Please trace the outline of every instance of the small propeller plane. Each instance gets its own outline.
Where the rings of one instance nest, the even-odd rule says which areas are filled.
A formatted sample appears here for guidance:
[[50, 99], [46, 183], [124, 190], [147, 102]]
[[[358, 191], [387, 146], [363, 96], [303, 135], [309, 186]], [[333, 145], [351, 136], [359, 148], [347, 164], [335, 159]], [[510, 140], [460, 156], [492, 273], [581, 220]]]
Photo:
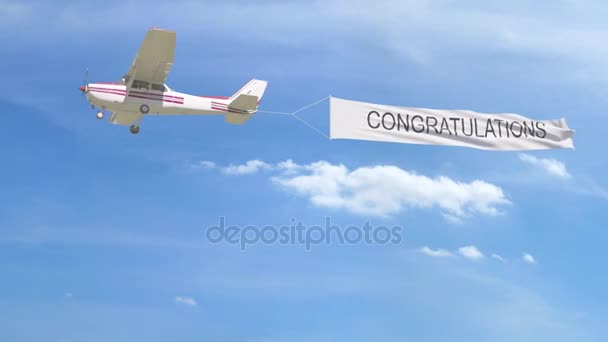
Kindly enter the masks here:
[[109, 121], [113, 124], [129, 126], [131, 134], [137, 134], [140, 130], [139, 124], [144, 115], [174, 115], [178, 114], [193, 115], [224, 115], [227, 122], [233, 124], [242, 124], [257, 112], [259, 104], [267, 86], [267, 82], [253, 79], [231, 96], [198, 96], [177, 92], [168, 87], [165, 81], [173, 64], [176, 39], [176, 32], [152, 27], [147, 33], [143, 42], [132, 63], [128, 73], [116, 82], [94, 83], [87, 83], [85, 75], [85, 85], [79, 87], [94, 109], [98, 109], [96, 115], [97, 119], [103, 119], [105, 110], [110, 112]]

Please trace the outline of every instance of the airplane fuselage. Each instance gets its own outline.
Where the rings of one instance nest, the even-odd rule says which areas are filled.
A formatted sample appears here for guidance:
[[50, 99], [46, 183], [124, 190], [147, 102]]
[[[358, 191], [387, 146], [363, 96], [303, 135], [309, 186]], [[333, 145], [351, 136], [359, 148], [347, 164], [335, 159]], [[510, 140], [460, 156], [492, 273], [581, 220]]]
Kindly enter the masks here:
[[125, 85], [118, 83], [92, 83], [87, 85], [86, 90], [86, 95], [89, 102], [96, 107], [115, 112], [128, 112], [146, 114], [181, 114], [204, 115], [223, 115], [234, 110], [228, 109], [229, 97], [214, 97], [196, 96], [182, 93], [170, 90], [166, 91], [162, 91], [142, 89], [128, 89]]

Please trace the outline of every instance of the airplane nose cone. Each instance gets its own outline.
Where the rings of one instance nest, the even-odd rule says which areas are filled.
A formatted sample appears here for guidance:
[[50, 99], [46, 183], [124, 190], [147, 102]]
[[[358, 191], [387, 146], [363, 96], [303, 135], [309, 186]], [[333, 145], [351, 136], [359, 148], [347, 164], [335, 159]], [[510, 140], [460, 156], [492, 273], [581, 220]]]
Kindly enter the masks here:
[[81, 92], [85, 92], [86, 90], [86, 86], [80, 86], [79, 89]]

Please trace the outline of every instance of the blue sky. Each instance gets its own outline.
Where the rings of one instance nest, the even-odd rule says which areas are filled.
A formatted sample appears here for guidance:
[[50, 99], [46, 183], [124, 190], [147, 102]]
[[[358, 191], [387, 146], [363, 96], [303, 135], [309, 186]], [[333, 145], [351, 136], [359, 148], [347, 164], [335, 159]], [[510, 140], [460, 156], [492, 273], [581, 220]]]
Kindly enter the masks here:
[[[0, 0], [2, 59], [0, 149], [3, 160], [0, 170], [0, 339], [8, 341], [132, 341], [199, 340], [242, 341], [453, 341], [598, 341], [605, 335], [608, 276], [604, 272], [608, 191], [604, 120], [608, 86], [606, 5], [598, 1], [523, 2], [385, 1], [370, 3], [363, 1], [177, 1], [154, 4], [142, 1], [68, 2]], [[259, 113], [244, 126], [228, 126], [221, 117], [145, 117], [140, 135], [132, 136], [126, 128], [98, 121], [78, 89], [88, 66], [90, 81], [113, 81], [125, 73], [147, 29], [154, 26], [177, 30], [177, 51], [168, 84], [179, 91], [204, 95], [230, 95], [253, 76], [270, 81], [261, 109], [289, 112], [330, 94], [347, 99], [407, 106], [468, 109], [484, 112], [514, 112], [540, 119], [566, 117], [575, 134], [576, 150], [555, 150], [524, 154], [445, 147], [328, 140], [289, 117]], [[321, 225], [327, 215], [339, 226], [366, 223], [403, 226], [403, 240], [398, 245], [320, 245], [307, 252], [300, 246], [254, 244], [244, 252], [229, 244], [212, 244], [205, 240], [205, 228], [217, 223], [219, 215], [236, 225], [284, 225], [293, 218]], [[328, 103], [304, 111], [301, 116], [321, 130], [328, 131]], [[501, 191], [484, 199], [470, 185], [478, 180]], [[299, 166], [297, 173], [286, 173], [279, 165], [288, 159]], [[435, 190], [425, 202], [417, 193], [430, 187]], [[258, 166], [226, 171], [255, 159]], [[452, 198], [462, 213], [441, 201]], [[366, 212], [364, 198], [378, 210]], [[476, 210], [480, 203], [497, 211]]]

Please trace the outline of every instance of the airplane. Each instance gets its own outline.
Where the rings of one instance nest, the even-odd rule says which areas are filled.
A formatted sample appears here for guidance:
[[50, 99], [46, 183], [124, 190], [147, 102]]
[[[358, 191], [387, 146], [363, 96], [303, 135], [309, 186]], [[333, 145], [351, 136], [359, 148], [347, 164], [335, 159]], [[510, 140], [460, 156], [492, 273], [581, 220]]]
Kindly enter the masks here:
[[257, 112], [259, 104], [267, 86], [267, 81], [253, 79], [231, 96], [199, 96], [182, 93], [169, 88], [165, 82], [173, 64], [176, 39], [176, 33], [165, 29], [152, 28], [147, 33], [127, 73], [118, 82], [87, 83], [86, 74], [84, 85], [78, 88], [86, 97], [93, 109], [97, 108], [96, 119], [104, 119], [104, 111], [110, 111], [109, 120], [112, 124], [130, 126], [130, 133], [137, 134], [140, 130], [140, 122], [145, 115], [224, 115], [226, 122], [233, 124], [242, 124]]

